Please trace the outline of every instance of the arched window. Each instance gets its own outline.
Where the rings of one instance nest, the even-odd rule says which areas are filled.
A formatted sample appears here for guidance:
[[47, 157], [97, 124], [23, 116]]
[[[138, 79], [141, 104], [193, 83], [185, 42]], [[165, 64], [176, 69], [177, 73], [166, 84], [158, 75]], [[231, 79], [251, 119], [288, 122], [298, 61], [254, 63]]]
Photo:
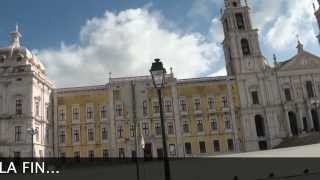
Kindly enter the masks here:
[[260, 137], [264, 137], [265, 135], [265, 129], [263, 117], [260, 115], [256, 115], [255, 117], [255, 121], [257, 136]]
[[4, 63], [6, 58], [6, 56], [5, 55], [1, 55], [0, 58], [0, 63]]
[[243, 16], [241, 13], [236, 13], [235, 15], [238, 29], [240, 30], [244, 30], [245, 28]]
[[249, 43], [247, 39], [242, 39], [241, 41], [241, 45], [242, 51], [244, 56], [249, 56], [250, 54], [250, 50]]

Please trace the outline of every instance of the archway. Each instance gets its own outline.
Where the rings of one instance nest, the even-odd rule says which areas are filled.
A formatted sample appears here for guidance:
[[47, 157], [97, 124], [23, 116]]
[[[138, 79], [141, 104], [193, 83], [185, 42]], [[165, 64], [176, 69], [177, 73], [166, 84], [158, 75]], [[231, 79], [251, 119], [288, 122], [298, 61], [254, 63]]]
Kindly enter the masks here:
[[311, 112], [313, 122], [315, 131], [319, 131], [319, 120], [318, 113], [316, 109], [312, 109]]
[[262, 116], [260, 115], [256, 115], [255, 118], [256, 132], [258, 137], [264, 137], [265, 135], [265, 129], [264, 120]]
[[298, 127], [296, 115], [294, 112], [290, 111], [291, 112], [288, 112], [289, 119], [291, 130], [292, 135], [297, 136], [299, 134], [298, 129]]

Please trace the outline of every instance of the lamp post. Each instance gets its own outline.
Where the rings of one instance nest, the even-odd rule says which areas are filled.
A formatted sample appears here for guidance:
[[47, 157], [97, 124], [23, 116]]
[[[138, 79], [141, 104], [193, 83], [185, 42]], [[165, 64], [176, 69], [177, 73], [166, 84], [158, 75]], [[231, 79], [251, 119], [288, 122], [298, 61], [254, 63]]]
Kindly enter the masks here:
[[166, 71], [164, 67], [163, 66], [162, 62], [160, 62], [160, 59], [155, 59], [155, 62], [153, 62], [150, 71], [151, 75], [154, 86], [157, 90], [158, 97], [159, 101], [160, 113], [161, 126], [162, 132], [162, 141], [163, 145], [164, 161], [165, 180], [171, 180], [170, 168], [169, 163], [167, 148], [166, 137], [164, 120], [163, 116], [162, 97], [161, 90], [164, 88]]
[[34, 156], [34, 135], [37, 134], [38, 134], [38, 130], [37, 129], [29, 128], [28, 127], [27, 131], [31, 136], [31, 157], [33, 160]]

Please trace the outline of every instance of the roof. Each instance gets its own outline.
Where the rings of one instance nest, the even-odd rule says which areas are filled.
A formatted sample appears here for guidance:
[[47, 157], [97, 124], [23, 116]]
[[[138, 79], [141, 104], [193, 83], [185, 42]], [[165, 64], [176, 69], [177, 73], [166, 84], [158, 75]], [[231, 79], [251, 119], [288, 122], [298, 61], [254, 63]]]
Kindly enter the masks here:
[[58, 93], [62, 93], [73, 92], [77, 91], [77, 92], [81, 91], [85, 91], [100, 90], [104, 90], [108, 87], [105, 85], [98, 85], [94, 86], [87, 86], [77, 87], [63, 88], [59, 88], [55, 89], [55, 92]]
[[180, 79], [178, 80], [178, 84], [193, 83], [206, 82], [217, 81], [215, 82], [222, 81], [232, 80], [235, 78], [231, 76], [218, 76], [216, 77], [202, 77], [196, 78], [184, 79]]

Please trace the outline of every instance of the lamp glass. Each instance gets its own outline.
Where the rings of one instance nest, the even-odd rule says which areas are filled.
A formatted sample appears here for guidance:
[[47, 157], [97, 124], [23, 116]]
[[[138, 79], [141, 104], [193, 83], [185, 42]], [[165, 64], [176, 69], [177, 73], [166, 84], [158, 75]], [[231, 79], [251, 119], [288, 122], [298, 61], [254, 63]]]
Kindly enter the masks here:
[[156, 88], [162, 88], [164, 83], [164, 71], [162, 70], [156, 70], [158, 71], [153, 71], [151, 72], [153, 83]]

